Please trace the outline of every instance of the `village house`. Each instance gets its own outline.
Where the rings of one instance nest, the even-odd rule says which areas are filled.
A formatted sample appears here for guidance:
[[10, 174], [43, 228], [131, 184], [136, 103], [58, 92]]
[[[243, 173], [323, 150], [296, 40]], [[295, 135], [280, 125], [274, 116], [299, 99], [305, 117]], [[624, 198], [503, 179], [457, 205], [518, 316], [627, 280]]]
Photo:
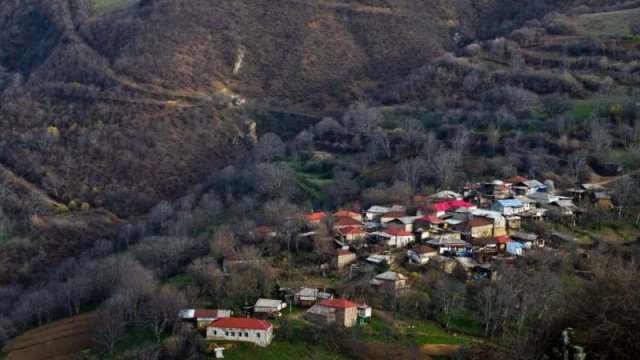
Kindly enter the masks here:
[[498, 200], [492, 205], [492, 210], [499, 212], [507, 216], [513, 215], [517, 215], [525, 212], [526, 211], [525, 207], [523, 203], [516, 199], [501, 199], [503, 200]]
[[330, 261], [331, 266], [335, 269], [341, 270], [350, 264], [356, 261], [357, 258], [355, 253], [344, 249], [333, 249], [329, 251]]
[[384, 225], [390, 222], [399, 218], [407, 217], [409, 215], [404, 211], [390, 211], [386, 213], [385, 213], [380, 216], [380, 223]]
[[407, 216], [403, 217], [397, 218], [386, 223], [386, 227], [392, 228], [390, 227], [401, 229], [408, 232], [413, 232], [414, 230], [414, 223], [417, 218], [416, 216]]
[[562, 199], [564, 200], [557, 200], [550, 203], [546, 206], [548, 213], [552, 216], [557, 216], [561, 217], [568, 216], [572, 216], [576, 210], [576, 206], [573, 204], [572, 200]]
[[327, 216], [328, 215], [324, 212], [313, 212], [315, 213], [308, 214], [305, 216], [307, 220], [308, 223], [313, 224], [318, 224], [325, 220]]
[[273, 325], [267, 321], [257, 319], [233, 317], [229, 317], [216, 320], [207, 326], [206, 337], [209, 340], [236, 341], [250, 342], [260, 346], [268, 346], [271, 342], [273, 338]]
[[523, 207], [523, 213], [529, 212], [529, 211], [537, 209], [539, 203], [535, 200], [528, 197], [526, 196], [518, 195], [514, 197], [514, 198], [522, 203]]
[[471, 214], [473, 218], [480, 217], [488, 219], [493, 221], [493, 235], [502, 235], [506, 234], [507, 224], [507, 219], [499, 212], [490, 210], [480, 209], [474, 209]]
[[493, 201], [510, 197], [509, 187], [512, 185], [500, 180], [492, 180], [494, 181], [483, 183], [481, 190], [483, 198], [487, 198], [492, 201]]
[[611, 197], [608, 192], [604, 191], [600, 191], [602, 192], [596, 192], [591, 196], [591, 200], [593, 204], [597, 207], [606, 208], [604, 209], [609, 209], [613, 208], [613, 205]]
[[334, 298], [333, 295], [325, 292], [320, 291], [320, 289], [316, 288], [302, 287], [299, 291], [295, 293], [293, 297], [295, 305], [303, 307], [309, 307], [313, 306], [316, 302]]
[[349, 243], [360, 242], [366, 238], [367, 232], [361, 228], [352, 226], [342, 228], [337, 231], [338, 234], [345, 243]]
[[456, 260], [452, 259], [452, 258], [440, 255], [436, 255], [429, 261], [428, 266], [448, 274], [452, 274], [456, 268], [457, 264]]
[[403, 291], [408, 290], [408, 286], [407, 282], [408, 278], [404, 275], [393, 271], [388, 271], [377, 275], [369, 282], [382, 292], [395, 295]]
[[412, 233], [396, 228], [389, 228], [382, 231], [372, 233], [371, 235], [378, 241], [387, 246], [392, 247], [403, 247], [410, 243], [415, 242], [415, 237]]
[[544, 239], [539, 238], [537, 234], [521, 232], [516, 232], [511, 235], [511, 238], [515, 240], [524, 244], [527, 248], [538, 247], [544, 247], [545, 243]]
[[307, 320], [316, 324], [323, 325], [335, 323], [345, 327], [352, 327], [358, 323], [358, 310], [359, 304], [343, 299], [329, 299], [316, 304], [308, 310], [306, 312], [304, 316]]
[[470, 242], [473, 247], [474, 253], [483, 252], [494, 253], [492, 252], [498, 253], [498, 245], [496, 239], [493, 237], [482, 237], [480, 238], [471, 238]]
[[478, 209], [476, 205], [460, 200], [455, 200], [451, 201], [432, 204], [426, 208], [424, 214], [422, 211], [418, 213], [418, 216], [422, 216], [430, 214], [440, 218], [446, 215], [447, 211], [451, 210], [453, 208], [466, 208], [470, 210]]
[[198, 330], [202, 330], [206, 329], [209, 324], [214, 321], [220, 318], [229, 317], [233, 314], [231, 310], [224, 310], [216, 309], [218, 310], [200, 309], [185, 309], [179, 311], [179, 317], [181, 320], [183, 322], [195, 325]]
[[444, 235], [440, 235], [426, 242], [430, 246], [436, 248], [440, 254], [449, 253], [461, 253], [465, 252], [469, 249], [471, 249], [471, 245], [468, 243], [460, 239], [460, 234], [446, 234]]
[[427, 263], [430, 259], [438, 254], [438, 250], [434, 248], [429, 246], [424, 245], [422, 246], [415, 247], [407, 251], [407, 255], [410, 260], [414, 262], [422, 265]]
[[256, 231], [258, 235], [259, 236], [263, 238], [271, 238], [276, 236], [278, 232], [274, 229], [265, 225], [264, 225], [257, 227]]
[[256, 301], [253, 309], [254, 315], [258, 316], [269, 317], [276, 317], [281, 315], [280, 311], [287, 307], [287, 304], [281, 300], [275, 299], [269, 299], [261, 298]]
[[428, 196], [427, 198], [429, 201], [436, 202], [448, 201], [457, 200], [463, 200], [463, 195], [449, 190], [444, 190]]
[[525, 180], [527, 181], [522, 181], [512, 184], [511, 188], [511, 192], [515, 195], [520, 195], [527, 196], [537, 192], [548, 192], [548, 187], [536, 180]]
[[334, 218], [346, 217], [351, 218], [357, 220], [361, 222], [363, 221], [363, 218], [361, 214], [356, 212], [345, 210], [340, 210], [336, 212], [333, 215]]
[[365, 211], [365, 216], [368, 221], [370, 221], [379, 220], [380, 216], [390, 211], [390, 207], [374, 205]]
[[509, 237], [505, 236], [496, 236], [495, 238], [498, 245], [499, 250], [504, 253], [512, 255], [522, 256], [526, 246], [519, 242], [515, 241]]
[[340, 229], [348, 227], [356, 227], [361, 228], [363, 227], [363, 223], [359, 220], [348, 217], [338, 217], [340, 218], [336, 218], [333, 224], [332, 228], [334, 232], [338, 232]]
[[473, 219], [465, 221], [455, 226], [455, 230], [460, 232], [463, 238], [467, 239], [489, 237], [493, 236], [494, 224], [493, 220], [482, 217], [474, 217]]
[[444, 230], [448, 225], [441, 219], [433, 215], [427, 215], [420, 217], [416, 218], [414, 222], [414, 231], [420, 234], [420, 240], [430, 238], [431, 234], [435, 234], [440, 232]]

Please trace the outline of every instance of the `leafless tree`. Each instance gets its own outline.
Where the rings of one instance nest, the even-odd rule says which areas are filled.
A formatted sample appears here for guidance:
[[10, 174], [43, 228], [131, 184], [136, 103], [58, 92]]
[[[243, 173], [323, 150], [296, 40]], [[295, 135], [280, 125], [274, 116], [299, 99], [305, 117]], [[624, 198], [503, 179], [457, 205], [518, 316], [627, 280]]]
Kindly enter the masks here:
[[99, 315], [100, 319], [99, 325], [96, 327], [94, 335], [94, 341], [105, 349], [109, 354], [113, 356], [115, 350], [115, 346], [123, 339], [126, 333], [126, 329], [127, 323], [122, 314], [115, 310], [106, 309], [100, 311]]
[[456, 311], [462, 308], [465, 298], [465, 293], [466, 291], [464, 285], [456, 281], [445, 278], [437, 282], [434, 292], [434, 298], [436, 307], [441, 311], [445, 319], [445, 328], [449, 329], [452, 318]]
[[175, 329], [175, 325], [178, 320], [178, 313], [187, 303], [183, 295], [173, 289], [164, 287], [158, 292], [143, 306], [142, 314], [149, 327], [159, 341], [162, 334], [168, 329]]
[[154, 227], [155, 228], [161, 231], [165, 230], [168, 223], [169, 218], [173, 216], [174, 212], [173, 206], [167, 201], [162, 201], [151, 209], [149, 216], [151, 222]]
[[428, 169], [428, 165], [424, 159], [420, 157], [416, 157], [411, 159], [405, 160], [399, 163], [395, 168], [395, 174], [397, 179], [401, 181], [405, 181], [415, 190], [417, 189], [420, 183], [423, 178], [427, 173]]
[[614, 199], [618, 208], [618, 217], [621, 219], [624, 213], [628, 211], [627, 207], [637, 202], [638, 198], [637, 194], [640, 187], [638, 183], [637, 179], [629, 175], [620, 178], [614, 182], [613, 187], [613, 191]]
[[220, 259], [231, 254], [235, 253], [236, 249], [238, 245], [238, 241], [234, 232], [230, 227], [222, 226], [215, 232], [211, 241], [210, 246], [210, 254], [214, 257]]
[[597, 153], [610, 149], [612, 141], [612, 139], [608, 129], [603, 119], [593, 119], [589, 125], [589, 129], [590, 133], [588, 139], [589, 148], [593, 151]]
[[290, 198], [297, 192], [296, 177], [292, 170], [285, 163], [273, 163], [269, 164], [265, 163], [261, 163], [256, 166], [253, 174], [251, 174], [254, 188], [260, 193], [268, 196], [272, 198]]
[[354, 174], [350, 172], [346, 171], [338, 171], [334, 174], [333, 181], [325, 186], [324, 189], [332, 200], [335, 205], [341, 205], [345, 200], [347, 198], [353, 195], [357, 192], [358, 188], [358, 184], [354, 179]]
[[400, 121], [401, 137], [409, 149], [416, 149], [420, 145], [420, 141], [424, 135], [424, 128], [422, 124], [418, 120], [411, 118], [404, 118]]
[[574, 184], [578, 184], [581, 176], [585, 170], [585, 168], [587, 163], [586, 158], [586, 154], [580, 151], [576, 151], [569, 155], [567, 159], [567, 163], [570, 173], [575, 180]]
[[381, 115], [379, 110], [375, 108], [369, 107], [366, 104], [359, 102], [350, 107], [344, 115], [343, 122], [347, 128], [364, 137], [369, 137], [376, 128], [381, 119]]
[[367, 148], [367, 152], [374, 161], [377, 161], [380, 156], [388, 158], [391, 156], [391, 151], [390, 142], [387, 135], [385, 131], [381, 129], [377, 129], [372, 131], [368, 139]]
[[562, 93], [557, 92], [547, 96], [542, 99], [542, 102], [545, 112], [549, 118], [554, 117], [559, 115], [563, 113], [568, 110], [570, 105], [569, 100], [567, 95]]
[[495, 307], [496, 299], [496, 291], [494, 287], [487, 285], [482, 288], [478, 293], [476, 297], [477, 304], [480, 311], [481, 318], [484, 325], [484, 335], [485, 337], [489, 336], [491, 330], [496, 317], [495, 313], [496, 311]]
[[93, 290], [92, 280], [88, 278], [83, 274], [78, 274], [76, 277], [72, 278], [62, 285], [63, 291], [65, 295], [66, 301], [70, 316], [76, 315], [80, 315], [81, 306], [91, 299]]
[[280, 159], [285, 155], [286, 146], [279, 136], [273, 133], [265, 133], [259, 140], [255, 146], [253, 150], [253, 154], [256, 162], [264, 162], [269, 163], [275, 160]]

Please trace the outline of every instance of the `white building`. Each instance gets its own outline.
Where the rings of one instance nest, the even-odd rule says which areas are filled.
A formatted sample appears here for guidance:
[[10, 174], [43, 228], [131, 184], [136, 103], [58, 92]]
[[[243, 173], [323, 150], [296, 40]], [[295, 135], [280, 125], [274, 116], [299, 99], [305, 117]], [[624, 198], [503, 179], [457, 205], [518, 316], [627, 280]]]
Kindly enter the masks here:
[[271, 323], [263, 320], [247, 318], [230, 317], [220, 319], [213, 322], [207, 327], [206, 338], [210, 340], [241, 341], [254, 343], [260, 346], [265, 346], [269, 345], [273, 337], [273, 327]]

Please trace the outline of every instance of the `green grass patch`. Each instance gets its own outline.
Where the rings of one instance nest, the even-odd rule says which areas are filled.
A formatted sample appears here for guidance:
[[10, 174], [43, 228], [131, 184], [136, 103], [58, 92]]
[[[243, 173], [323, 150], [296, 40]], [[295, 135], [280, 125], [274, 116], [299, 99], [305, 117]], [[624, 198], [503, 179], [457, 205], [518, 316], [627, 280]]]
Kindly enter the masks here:
[[570, 110], [570, 114], [575, 118], [583, 121], [588, 119], [595, 113], [596, 107], [592, 101], [588, 100], [577, 100], [573, 102], [573, 105]]
[[179, 288], [188, 286], [195, 283], [193, 279], [185, 272], [180, 272], [162, 281], [162, 284], [175, 286]]
[[268, 347], [264, 348], [252, 344], [242, 343], [235, 344], [233, 348], [224, 352], [225, 359], [233, 359], [272, 360], [290, 360], [307, 359], [330, 360], [336, 360], [345, 359], [347, 358], [330, 352], [324, 348], [319, 346], [311, 346], [307, 343], [294, 341], [290, 342], [285, 341], [276, 337]]
[[125, 9], [134, 5], [138, 3], [138, 0], [92, 0], [92, 3], [94, 11], [99, 14], [103, 14], [108, 12]]
[[[450, 323], [450, 329], [456, 331], [462, 332], [468, 335], [473, 336], [481, 337], [483, 334], [483, 330], [482, 325], [476, 318], [475, 314], [467, 310], [459, 311], [453, 314]], [[436, 321], [441, 324], [445, 324], [445, 320], [444, 316], [439, 312], [436, 316]]]
[[403, 328], [402, 331], [405, 335], [414, 339], [417, 343], [422, 345], [431, 344], [443, 344], [458, 345], [473, 344], [479, 342], [481, 340], [473, 336], [463, 334], [451, 333], [447, 332], [441, 325], [433, 321], [419, 321], [407, 323]]

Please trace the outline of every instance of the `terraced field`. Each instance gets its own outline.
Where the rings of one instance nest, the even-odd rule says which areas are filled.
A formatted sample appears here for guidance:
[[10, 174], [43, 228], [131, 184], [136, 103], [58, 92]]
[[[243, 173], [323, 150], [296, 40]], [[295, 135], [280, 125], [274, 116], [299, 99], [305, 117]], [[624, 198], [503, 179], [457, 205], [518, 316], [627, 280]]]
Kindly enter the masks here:
[[97, 322], [98, 317], [94, 311], [54, 322], [29, 331], [13, 339], [2, 349], [3, 353], [7, 353], [6, 360], [41, 360], [45, 359], [68, 360], [83, 359], [82, 351], [89, 348], [92, 344], [93, 330]]
[[597, 13], [581, 15], [577, 17], [577, 30], [581, 35], [594, 36], [606, 36], [627, 37], [633, 35], [630, 28], [634, 23], [637, 27], [640, 23], [640, 9], [630, 9], [627, 10]]

